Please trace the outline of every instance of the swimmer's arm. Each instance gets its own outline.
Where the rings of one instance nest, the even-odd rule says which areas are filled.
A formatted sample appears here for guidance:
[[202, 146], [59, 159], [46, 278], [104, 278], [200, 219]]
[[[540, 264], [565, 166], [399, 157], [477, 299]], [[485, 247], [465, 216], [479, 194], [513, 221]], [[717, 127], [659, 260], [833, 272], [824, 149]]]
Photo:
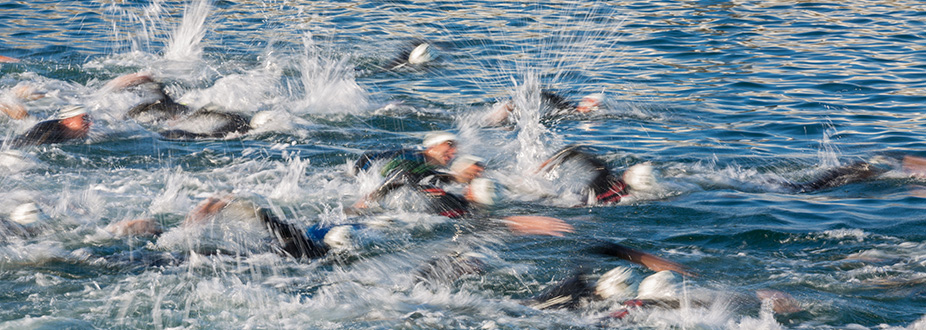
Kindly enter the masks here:
[[197, 205], [187, 216], [183, 222], [183, 226], [192, 225], [201, 223], [208, 218], [216, 214], [228, 205], [232, 198], [231, 196], [224, 196], [222, 197], [210, 197]]
[[687, 276], [697, 276], [697, 274], [689, 270], [686, 266], [657, 256], [652, 254], [631, 248], [620, 244], [609, 242], [604, 242], [594, 248], [594, 252], [601, 254], [615, 257], [642, 265], [654, 271], [658, 271], [669, 270]]
[[8, 116], [13, 119], [19, 120], [30, 116], [26, 110], [25, 106], [18, 102], [9, 102], [7, 103], [0, 103], [0, 111], [1, 111]]
[[510, 216], [503, 219], [503, 221], [511, 232], [524, 235], [541, 235], [563, 237], [565, 233], [574, 233], [574, 227], [560, 219], [550, 217], [538, 216]]
[[579, 150], [580, 146], [576, 145], [572, 145], [564, 148], [549, 158], [541, 164], [535, 172], [538, 173], [546, 168], [547, 171], [550, 171], [562, 164], [566, 161], [572, 158], [577, 157], [582, 157], [586, 159], [593, 157], [584, 152]]
[[31, 84], [27, 83], [21, 83], [14, 87], [13, 86], [12, 92], [15, 97], [22, 100], [35, 100], [43, 98], [47, 95], [43, 92], [37, 91], [35, 87]]
[[137, 73], [128, 74], [115, 78], [107, 83], [102, 89], [104, 91], [117, 91], [150, 82], [155, 82], [151, 75], [142, 71]]

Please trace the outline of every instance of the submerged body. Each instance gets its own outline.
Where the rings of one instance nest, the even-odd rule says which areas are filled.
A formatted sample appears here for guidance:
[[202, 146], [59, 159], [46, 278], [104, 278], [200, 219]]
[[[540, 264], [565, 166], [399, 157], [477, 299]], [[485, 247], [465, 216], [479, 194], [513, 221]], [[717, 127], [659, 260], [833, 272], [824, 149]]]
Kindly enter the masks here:
[[835, 168], [827, 171], [813, 180], [806, 182], [784, 182], [783, 184], [797, 193], [803, 193], [819, 191], [869, 179], [878, 175], [885, 173], [887, 170], [873, 165], [867, 162], [858, 161], [848, 165]]
[[619, 203], [624, 198], [631, 195], [633, 188], [650, 188], [653, 180], [651, 167], [647, 164], [639, 164], [632, 167], [620, 176], [612, 172], [606, 162], [586, 151], [580, 146], [567, 146], [559, 151], [549, 158], [541, 165], [540, 170], [550, 171], [568, 161], [576, 161], [585, 166], [591, 178], [582, 188], [580, 194], [586, 198], [581, 201], [581, 205], [603, 205]]
[[79, 106], [72, 106], [61, 110], [57, 119], [46, 120], [38, 123], [21, 135], [10, 141], [10, 146], [15, 148], [32, 145], [54, 144], [82, 140], [87, 138], [90, 128], [92, 122], [86, 112]]
[[249, 132], [251, 127], [249, 118], [237, 113], [229, 112], [211, 108], [203, 108], [185, 117], [173, 128], [159, 133], [166, 139], [179, 140], [205, 138], [220, 138], [228, 136], [230, 134], [243, 134]]

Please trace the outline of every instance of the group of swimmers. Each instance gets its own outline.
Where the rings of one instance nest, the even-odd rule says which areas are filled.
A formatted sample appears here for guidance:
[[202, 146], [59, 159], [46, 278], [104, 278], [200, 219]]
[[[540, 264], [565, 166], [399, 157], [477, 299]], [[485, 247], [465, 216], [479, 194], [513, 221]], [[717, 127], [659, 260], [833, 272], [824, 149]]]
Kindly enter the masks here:
[[[485, 159], [470, 155], [457, 156], [457, 136], [448, 132], [434, 132], [425, 137], [420, 147], [364, 153], [352, 166], [353, 174], [377, 169], [383, 179], [375, 189], [365, 194], [345, 211], [350, 214], [364, 214], [400, 189], [410, 190], [424, 201], [427, 211], [456, 220], [497, 227], [519, 234], [561, 236], [574, 231], [574, 227], [559, 219], [540, 216], [508, 216], [493, 222], [485, 210], [497, 201], [495, 183], [481, 176], [486, 169]], [[146, 125], [182, 122], [208, 122], [207, 128], [195, 129], [173, 127], [159, 132], [166, 139], [220, 138], [231, 134], [244, 134], [255, 126], [255, 118], [213, 107], [194, 109], [173, 100], [165, 91], [163, 85], [147, 73], [135, 73], [119, 77], [107, 83], [104, 89], [110, 91], [133, 89], [151, 96], [149, 100], [128, 110], [126, 116]], [[184, 222], [185, 227], [200, 224], [230, 207], [246, 210], [268, 230], [279, 253], [298, 259], [323, 258], [350, 239], [350, 232], [364, 226], [360, 224], [302, 227], [285, 221], [265, 207], [229, 195], [206, 199], [192, 211]], [[550, 172], [569, 162], [577, 162], [586, 167], [591, 178], [582, 188], [580, 206], [617, 204], [636, 190], [646, 189], [653, 184], [652, 169], [649, 164], [637, 164], [619, 174], [592, 152], [581, 146], [568, 146], [551, 155], [536, 171]], [[587, 274], [579, 273], [537, 297], [534, 306], [540, 308], [570, 307], [593, 297], [605, 299], [615, 295], [615, 287], [627, 288], [626, 267], [603, 274], [594, 286], [587, 283]], [[78, 105], [60, 109], [55, 118], [43, 121], [7, 143], [10, 147], [69, 142], [86, 139], [92, 122], [86, 110]], [[605, 254], [643, 265], [657, 272], [650, 282], [641, 282], [638, 286], [649, 288], [653, 281], [672, 282], [672, 273], [689, 276], [693, 273], [682, 265], [611, 242], [602, 242]], [[884, 171], [863, 161], [832, 170], [809, 182], [784, 184], [797, 192], [819, 190], [868, 178]], [[597, 110], [602, 100], [600, 94], [590, 95], [574, 106], [554, 93], [543, 92], [542, 101], [553, 109], [552, 114], [583, 113]], [[455, 258], [449, 263], [431, 262], [418, 272], [425, 275], [438, 272], [437, 268], [457, 275], [480, 272], [481, 264], [476, 258]], [[164, 230], [149, 218], [115, 223], [108, 230], [120, 235], [158, 235]], [[641, 289], [635, 299], [626, 300], [621, 311], [633, 307], [677, 305], [677, 301]], [[504, 125], [515, 110], [513, 102], [499, 102], [487, 119], [487, 125]], [[40, 214], [33, 206], [23, 211], [31, 215], [15, 216], [8, 230], [27, 235], [35, 214]], [[765, 291], [759, 297], [771, 297], [779, 312], [791, 312], [798, 309], [788, 295]], [[13, 119], [22, 119], [31, 115], [19, 101], [0, 104], [0, 110]], [[21, 102], [40, 98], [44, 95], [26, 86], [18, 86], [13, 93]], [[448, 185], [463, 186], [458, 192], [447, 191]], [[914, 164], [918, 159], [911, 158], [903, 164]], [[416, 49], [412, 55], [419, 56], [425, 51]]]
[[[146, 97], [146, 101], [133, 107], [125, 112], [125, 117], [149, 127], [154, 127], [162, 138], [173, 140], [187, 140], [205, 138], [220, 138], [244, 134], [269, 120], [266, 113], [258, 113], [251, 117], [239, 112], [222, 109], [214, 105], [209, 105], [196, 109], [177, 102], [164, 90], [164, 84], [156, 80], [149, 73], [133, 73], [118, 77], [110, 81], [101, 89], [105, 92], [134, 90]], [[9, 148], [20, 148], [25, 146], [84, 141], [87, 137], [93, 123], [85, 107], [81, 105], [70, 105], [60, 109], [53, 118], [39, 122], [7, 143]], [[9, 96], [0, 102], [0, 111], [16, 121], [32, 117], [23, 102], [44, 98], [46, 93], [39, 92], [33, 87], [27, 84], [20, 84], [12, 89]]]

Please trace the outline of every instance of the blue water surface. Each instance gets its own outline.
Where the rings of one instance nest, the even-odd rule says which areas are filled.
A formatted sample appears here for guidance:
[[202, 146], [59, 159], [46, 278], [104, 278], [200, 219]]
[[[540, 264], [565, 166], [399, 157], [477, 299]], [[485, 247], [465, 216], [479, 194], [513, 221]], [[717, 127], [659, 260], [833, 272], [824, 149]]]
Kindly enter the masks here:
[[[0, 156], [0, 217], [8, 220], [20, 204], [35, 203], [45, 214], [39, 235], [25, 239], [7, 232], [0, 248], [0, 328], [171, 328], [175, 329], [280, 328], [519, 329], [523, 328], [796, 329], [921, 329], [926, 327], [925, 165], [904, 166], [903, 157], [926, 157], [923, 105], [926, 101], [926, 4], [919, 1], [603, 1], [509, 2], [487, 1], [35, 1], [0, 3], [0, 55], [19, 60], [0, 64], [0, 102], [21, 102], [33, 116], [25, 120], [0, 119], [5, 141], [68, 104], [84, 104], [95, 121], [87, 142], [30, 147]], [[358, 218], [343, 211], [379, 183], [376, 174], [350, 178], [347, 165], [365, 151], [415, 146], [432, 130], [449, 130], [460, 137], [460, 151], [487, 159], [487, 176], [499, 183], [499, 198], [489, 218], [523, 214], [561, 218], [576, 228], [563, 237], [513, 235], [502, 230], [460, 238], [453, 220], [412, 209], [393, 208]], [[618, 265], [632, 268], [641, 278], [654, 272], [620, 259], [591, 253], [587, 245], [602, 241], [623, 244], [688, 266], [698, 276], [686, 277], [677, 295], [682, 307], [630, 309], [628, 318], [611, 317], [623, 300], [588, 301], [574, 309], [539, 310], [526, 301], [583, 268], [592, 280]], [[369, 244], [319, 260], [299, 261], [272, 253], [269, 235], [229, 211], [204, 228], [181, 226], [190, 209], [208, 197], [230, 194], [261, 204], [295, 224], [368, 222], [375, 230], [357, 235]], [[127, 110], [145, 99], [143, 91], [101, 91], [108, 80], [133, 72], [151, 73], [178, 102], [197, 107], [212, 104], [248, 115], [272, 113], [271, 126], [228, 138], [176, 141], [159, 138], [158, 127], [124, 118]], [[570, 143], [587, 145], [617, 173], [634, 164], [651, 163], [658, 183], [654, 190], [612, 206], [579, 207], [574, 187], [584, 180], [579, 167], [566, 167], [545, 176], [534, 171], [544, 159]], [[488, 272], [434, 285], [414, 282], [414, 273], [423, 263], [462, 248], [482, 256]], [[809, 181], [835, 168], [861, 161], [883, 170], [880, 175], [816, 191], [800, 192], [783, 183]], [[602, 93], [604, 101], [595, 113], [544, 117], [539, 91], [552, 91], [575, 105], [585, 95]], [[167, 230], [160, 237], [121, 237], [106, 230], [112, 222], [151, 217]], [[777, 290], [792, 297], [800, 310], [775, 314], [755, 296], [758, 290]], [[507, 125], [484, 127], [481, 120], [496, 104], [510, 100], [518, 108]], [[423, 42], [432, 46], [432, 61], [398, 66], [400, 54]], [[45, 94], [44, 99], [16, 101], [12, 91], [25, 85]]]

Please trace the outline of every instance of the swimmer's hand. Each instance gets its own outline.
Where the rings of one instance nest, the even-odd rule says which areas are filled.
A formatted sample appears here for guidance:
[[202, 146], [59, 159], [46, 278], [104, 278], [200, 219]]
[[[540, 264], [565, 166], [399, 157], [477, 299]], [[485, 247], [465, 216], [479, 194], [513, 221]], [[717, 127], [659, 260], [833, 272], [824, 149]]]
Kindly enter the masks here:
[[504, 219], [509, 229], [515, 233], [527, 235], [545, 235], [550, 236], [563, 237], [565, 233], [570, 233], [574, 232], [574, 228], [563, 220], [551, 217], [537, 216], [509, 216]]
[[220, 197], [210, 197], [199, 204], [188, 214], [183, 223], [184, 226], [199, 224], [204, 222], [210, 217], [215, 215], [229, 204], [233, 198], [231, 195]]

